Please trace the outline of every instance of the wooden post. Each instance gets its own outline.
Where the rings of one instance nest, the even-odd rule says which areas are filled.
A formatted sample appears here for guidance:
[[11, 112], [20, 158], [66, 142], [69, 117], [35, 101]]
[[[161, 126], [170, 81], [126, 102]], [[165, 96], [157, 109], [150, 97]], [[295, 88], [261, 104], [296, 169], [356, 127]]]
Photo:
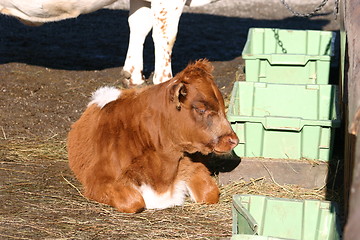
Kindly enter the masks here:
[[[341, 7], [340, 11], [343, 16], [343, 26], [345, 30], [347, 42], [345, 62], [344, 71], [344, 97], [345, 107], [344, 116], [345, 125], [347, 126], [345, 140], [346, 138], [345, 157], [345, 177], [344, 181], [345, 187], [345, 210], [348, 214], [347, 222], [345, 227], [344, 238], [346, 240], [360, 239], [360, 230], [359, 226], [360, 216], [360, 138], [356, 136], [360, 136], [360, 51], [360, 1], [356, 0], [343, 0], [341, 3]], [[348, 188], [350, 184], [350, 191], [346, 191]], [[349, 201], [347, 201], [347, 196], [349, 196]]]

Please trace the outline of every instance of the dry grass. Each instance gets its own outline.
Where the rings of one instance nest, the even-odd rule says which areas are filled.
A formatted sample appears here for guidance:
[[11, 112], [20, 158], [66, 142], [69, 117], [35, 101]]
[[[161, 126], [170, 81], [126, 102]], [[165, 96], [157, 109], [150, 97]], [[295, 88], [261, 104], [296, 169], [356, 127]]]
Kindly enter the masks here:
[[[277, 197], [304, 199], [325, 199], [325, 189], [305, 189], [295, 186], [279, 185], [275, 183], [266, 183], [263, 178], [253, 180], [249, 182], [241, 181], [221, 187], [221, 199], [219, 204], [211, 205], [194, 204], [188, 201], [181, 207], [155, 211], [148, 211], [138, 214], [127, 214], [119, 213], [111, 207], [87, 200], [81, 195], [79, 183], [75, 180], [67, 165], [67, 155], [64, 141], [52, 139], [46, 141], [0, 140], [0, 196], [2, 203], [0, 210], [0, 238], [5, 239], [121, 239], [217, 239], [231, 236], [232, 219], [231, 214], [231, 203], [233, 194], [256, 194]], [[336, 199], [338, 196], [334, 195], [330, 197]], [[326, 197], [329, 199], [329, 192]]]

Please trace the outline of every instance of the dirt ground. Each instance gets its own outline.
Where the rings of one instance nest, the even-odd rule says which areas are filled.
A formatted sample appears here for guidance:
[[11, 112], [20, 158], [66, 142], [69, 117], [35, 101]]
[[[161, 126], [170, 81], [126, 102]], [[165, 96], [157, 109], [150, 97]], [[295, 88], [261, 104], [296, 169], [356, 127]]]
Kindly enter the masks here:
[[[67, 164], [65, 142], [71, 124], [77, 120], [84, 109], [92, 92], [101, 86], [110, 85], [121, 87], [121, 78], [120, 74], [125, 57], [128, 41], [127, 10], [102, 10], [78, 18], [44, 25], [36, 28], [24, 26], [15, 19], [5, 16], [0, 16], [0, 203], [0, 239], [94, 239], [135, 238], [139, 239], [174, 238], [206, 239], [227, 237], [231, 236], [231, 204], [225, 200], [227, 212], [215, 221], [208, 218], [216, 217], [217, 208], [199, 205], [165, 210], [161, 214], [169, 213], [166, 218], [161, 219], [153, 212], [132, 216], [116, 213], [112, 208], [85, 200], [77, 191], [80, 187], [69, 170]], [[339, 30], [338, 22], [331, 12], [334, 8], [333, 2], [329, 2], [320, 16], [309, 18], [296, 18], [278, 1], [228, 1], [201, 8], [187, 9], [181, 19], [178, 36], [173, 52], [173, 69], [175, 74], [184, 68], [188, 62], [201, 58], [208, 58], [215, 66], [215, 79], [225, 98], [229, 96], [237, 72], [244, 65], [241, 55], [249, 27], [271, 27], [293, 29]], [[153, 69], [153, 54], [152, 39], [148, 38], [145, 45], [145, 74], [149, 77]], [[306, 1], [301, 5], [294, 5], [298, 11], [309, 12], [320, 2]], [[168, 230], [157, 234], [159, 227], [164, 224], [172, 225]], [[147, 227], [141, 230], [135, 227], [141, 223], [147, 222]], [[204, 215], [204, 211], [208, 213], [214, 211], [214, 216]], [[141, 231], [143, 235], [137, 235], [133, 231]], [[243, 72], [239, 79], [244, 80]]]

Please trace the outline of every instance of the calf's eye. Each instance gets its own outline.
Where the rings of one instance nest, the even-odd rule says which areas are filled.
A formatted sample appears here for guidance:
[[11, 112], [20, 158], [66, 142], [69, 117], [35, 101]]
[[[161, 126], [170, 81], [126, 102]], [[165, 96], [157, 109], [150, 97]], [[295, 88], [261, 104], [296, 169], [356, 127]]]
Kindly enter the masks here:
[[198, 108], [195, 110], [200, 114], [202, 115], [203, 114], [206, 112], [206, 109]]
[[195, 111], [197, 114], [202, 115], [207, 114], [209, 112], [209, 108], [208, 107], [205, 103], [201, 102], [196, 102], [198, 103], [194, 103], [192, 106], [192, 107]]

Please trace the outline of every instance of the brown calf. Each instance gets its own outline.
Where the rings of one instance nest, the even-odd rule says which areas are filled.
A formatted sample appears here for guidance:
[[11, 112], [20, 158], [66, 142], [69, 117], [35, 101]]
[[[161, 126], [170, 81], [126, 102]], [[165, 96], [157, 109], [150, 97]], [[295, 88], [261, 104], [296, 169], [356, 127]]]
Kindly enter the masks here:
[[116, 207], [119, 211], [132, 213], [153, 208], [160, 209], [183, 204], [185, 196], [189, 195], [194, 201], [204, 203], [217, 203], [219, 198], [219, 189], [206, 168], [202, 163], [194, 162], [186, 154], [200, 152], [205, 155], [213, 152], [221, 154], [231, 151], [238, 144], [238, 139], [225, 117], [224, 102], [221, 94], [214, 82], [211, 73], [214, 67], [206, 60], [201, 60], [188, 66], [172, 79], [164, 83], [140, 89], [119, 90], [114, 88], [101, 88], [93, 94], [93, 98], [88, 107], [79, 120], [73, 125], [68, 137], [68, 150], [70, 167], [84, 187], [86, 197]]

